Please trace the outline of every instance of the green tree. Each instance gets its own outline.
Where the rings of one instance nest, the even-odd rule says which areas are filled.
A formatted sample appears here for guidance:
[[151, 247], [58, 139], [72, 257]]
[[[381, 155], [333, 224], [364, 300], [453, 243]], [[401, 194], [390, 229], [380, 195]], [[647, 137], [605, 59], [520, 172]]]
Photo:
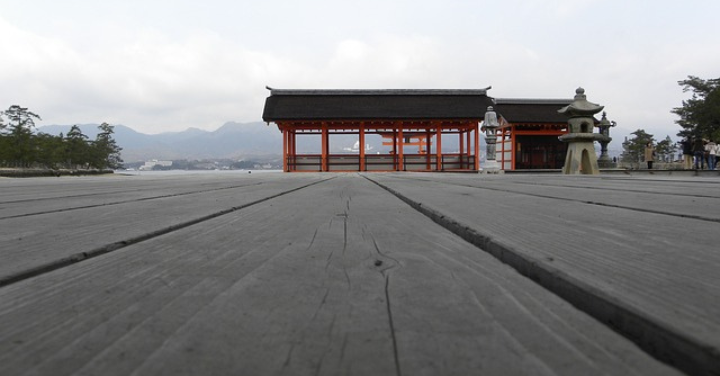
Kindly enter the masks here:
[[95, 168], [102, 169], [111, 168], [113, 169], [121, 167], [123, 161], [120, 156], [122, 148], [118, 146], [112, 135], [114, 134], [114, 127], [104, 122], [98, 128], [100, 132], [98, 134], [95, 141], [92, 144], [93, 155], [92, 164]]
[[83, 133], [78, 125], [73, 125], [66, 135], [66, 148], [65, 159], [67, 162], [68, 168], [79, 168], [88, 167], [90, 160], [91, 153], [90, 148], [87, 142], [88, 137]]
[[47, 168], [56, 169], [60, 167], [64, 162], [65, 146], [62, 134], [56, 136], [44, 133], [40, 133], [34, 137], [37, 149], [36, 160], [35, 162]]
[[658, 142], [656, 146], [656, 153], [658, 157], [658, 161], [665, 162], [671, 162], [675, 159], [675, 155], [678, 150], [677, 144], [673, 142], [669, 135], [663, 140]]
[[18, 105], [13, 105], [1, 113], [3, 115], [8, 119], [9, 123], [1, 128], [4, 128], [8, 127], [10, 132], [27, 131], [33, 132], [35, 125], [35, 120], [41, 120], [40, 116], [28, 110], [28, 108], [24, 108]]
[[[99, 126], [99, 132], [95, 141], [89, 141], [78, 125], [73, 125], [65, 137], [61, 134], [57, 136], [42, 133], [34, 135], [35, 120], [41, 119], [38, 115], [21, 106], [14, 105], [5, 111], [0, 111], [0, 165], [15, 167], [42, 167], [54, 169], [64, 167], [69, 169], [94, 167], [99, 169], [114, 168], [120, 167], [123, 161], [120, 157], [120, 148], [112, 136], [114, 132], [113, 127], [105, 123]], [[8, 119], [7, 124], [2, 117]]]
[[3, 112], [0, 112], [0, 166], [4, 165], [7, 161], [7, 157], [6, 155], [9, 148], [8, 140], [4, 133], [6, 125], [4, 124], [3, 117]]
[[641, 162], [641, 156], [644, 157], [644, 148], [648, 142], [654, 142], [653, 135], [646, 133], [643, 129], [639, 129], [634, 132], [630, 133], [635, 136], [623, 144], [625, 150], [621, 156], [621, 160], [624, 162], [633, 163], [637, 163]]
[[8, 124], [3, 127], [3, 137], [7, 137], [2, 144], [3, 152], [1, 156], [4, 161], [14, 167], [30, 167], [36, 158], [36, 146], [34, 142], [33, 133], [35, 126], [35, 120], [41, 120], [40, 116], [18, 105], [13, 105], [1, 113], [8, 119]]
[[694, 138], [697, 137], [710, 138], [714, 140], [720, 140], [720, 78], [704, 80], [695, 76], [689, 76], [686, 80], [678, 81], [678, 84], [683, 87], [683, 92], [692, 92], [691, 98], [682, 102], [682, 107], [674, 108], [671, 112], [679, 116], [679, 118], [676, 122], [682, 129], [677, 136]]

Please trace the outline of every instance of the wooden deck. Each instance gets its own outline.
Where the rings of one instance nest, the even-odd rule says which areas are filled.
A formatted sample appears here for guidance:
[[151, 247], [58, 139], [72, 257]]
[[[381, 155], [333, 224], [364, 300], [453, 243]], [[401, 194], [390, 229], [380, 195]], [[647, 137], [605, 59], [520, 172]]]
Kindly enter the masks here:
[[720, 375], [720, 177], [500, 175], [404, 173], [346, 174], [237, 173], [216, 174], [0, 179], [0, 375], [636, 375]]

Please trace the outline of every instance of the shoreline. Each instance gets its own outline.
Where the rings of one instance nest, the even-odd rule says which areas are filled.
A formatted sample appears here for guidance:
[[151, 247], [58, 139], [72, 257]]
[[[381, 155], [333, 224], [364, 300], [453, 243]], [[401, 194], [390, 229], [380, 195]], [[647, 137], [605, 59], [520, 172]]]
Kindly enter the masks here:
[[57, 170], [47, 169], [0, 169], [0, 177], [17, 178], [44, 177], [76, 176], [96, 175], [113, 174], [115, 170], [73, 170], [61, 169]]

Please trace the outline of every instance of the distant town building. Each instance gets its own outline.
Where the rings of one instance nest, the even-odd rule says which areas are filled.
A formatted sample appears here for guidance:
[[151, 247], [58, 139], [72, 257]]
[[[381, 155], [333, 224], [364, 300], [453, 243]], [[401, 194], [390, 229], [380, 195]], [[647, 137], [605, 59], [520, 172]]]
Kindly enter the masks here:
[[150, 161], [146, 161], [143, 165], [138, 168], [141, 170], [152, 170], [155, 166], [166, 167], [170, 167], [173, 165], [173, 161], [151, 160]]

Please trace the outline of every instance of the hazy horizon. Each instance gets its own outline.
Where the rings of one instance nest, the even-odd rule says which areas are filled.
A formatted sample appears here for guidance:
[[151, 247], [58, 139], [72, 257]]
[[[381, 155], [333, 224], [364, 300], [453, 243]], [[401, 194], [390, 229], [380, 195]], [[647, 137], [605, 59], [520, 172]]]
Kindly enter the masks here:
[[636, 129], [643, 129], [661, 139], [679, 132], [671, 110], [690, 97], [676, 82], [692, 75], [708, 79], [717, 77], [720, 57], [715, 28], [720, 2], [694, 0], [684, 1], [514, 0], [503, 2], [451, 0], [443, 1], [371, 0], [359, 3], [318, 0], [301, 1], [269, 0], [264, 2], [209, 0], [204, 2], [159, 0], [150, 2], [131, 0], [87, 1], [7, 0], [0, 2], [0, 46], [4, 53], [0, 63], [0, 81], [6, 89], [0, 92], [0, 108], [17, 103], [43, 116], [38, 125], [98, 123], [122, 124], [147, 134], [181, 131], [190, 128], [210, 130], [230, 120], [243, 123], [260, 121], [268, 86], [277, 88], [340, 89], [354, 88], [401, 89], [428, 88], [467, 89], [492, 87], [488, 94], [496, 98], [572, 98], [577, 87], [584, 87], [590, 101], [606, 106], [608, 117], [619, 124], [611, 133], [620, 139]]

